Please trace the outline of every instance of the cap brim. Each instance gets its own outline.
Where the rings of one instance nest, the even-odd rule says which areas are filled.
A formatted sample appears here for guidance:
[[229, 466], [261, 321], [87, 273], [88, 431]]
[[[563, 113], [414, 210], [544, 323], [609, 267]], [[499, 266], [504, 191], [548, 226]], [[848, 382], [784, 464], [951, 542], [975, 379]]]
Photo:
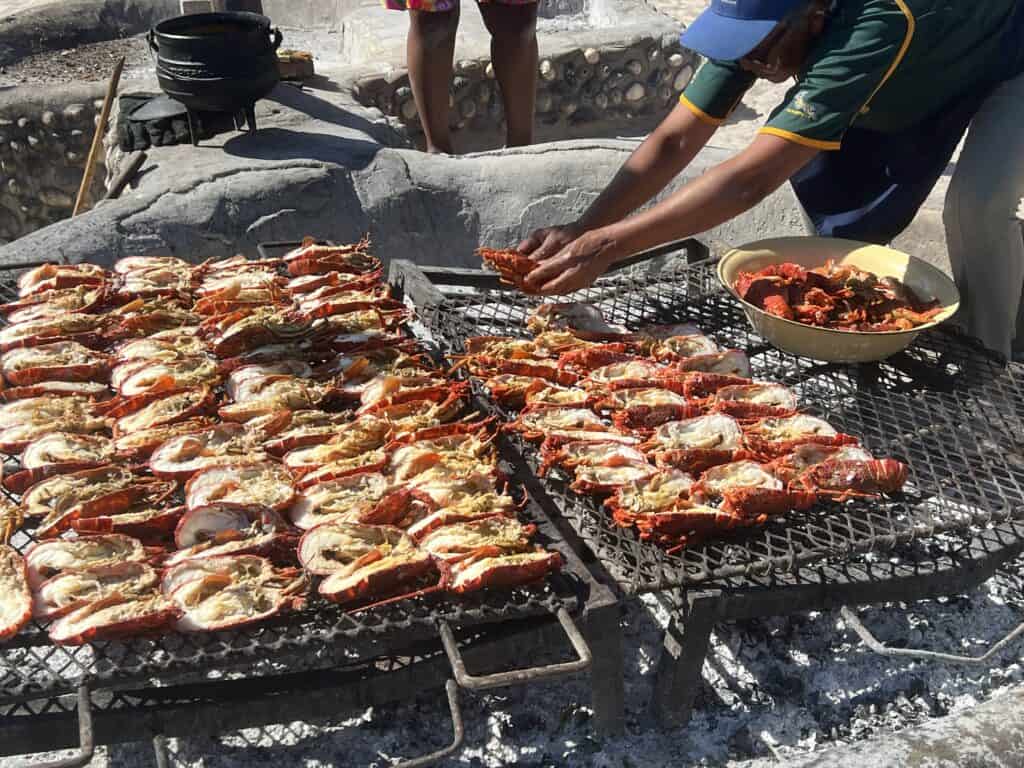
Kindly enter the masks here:
[[773, 20], [738, 19], [719, 15], [708, 9], [703, 12], [680, 34], [680, 42], [683, 46], [699, 53], [707, 58], [725, 61], [735, 61], [749, 54], [759, 43], [765, 39], [778, 22]]

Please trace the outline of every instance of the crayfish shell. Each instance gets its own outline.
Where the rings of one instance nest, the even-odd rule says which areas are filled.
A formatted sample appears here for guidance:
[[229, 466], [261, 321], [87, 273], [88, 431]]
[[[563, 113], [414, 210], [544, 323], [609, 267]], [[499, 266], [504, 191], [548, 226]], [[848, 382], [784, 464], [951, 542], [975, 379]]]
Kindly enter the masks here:
[[625, 485], [641, 482], [657, 474], [658, 470], [653, 465], [645, 462], [628, 462], [620, 465], [606, 466], [584, 466], [577, 468], [571, 488], [579, 493], [608, 494]]
[[389, 555], [333, 573], [321, 582], [318, 592], [324, 597], [336, 603], [349, 606], [362, 605], [387, 599], [403, 593], [428, 575], [435, 572], [434, 559], [423, 551], [411, 550]]
[[261, 533], [254, 533], [250, 531], [242, 532], [239, 538], [230, 538], [224, 542], [216, 538], [200, 542], [191, 547], [174, 552], [164, 560], [163, 565], [168, 568], [199, 559], [243, 555], [255, 555], [263, 557], [272, 557], [289, 555], [294, 549], [296, 540], [294, 535], [286, 531], [272, 530]]
[[72, 288], [81, 285], [99, 286], [105, 282], [105, 271], [97, 265], [86, 263], [70, 265], [61, 265], [49, 263], [30, 270], [20, 276], [18, 281], [19, 291], [19, 296], [23, 298], [46, 291]]
[[783, 483], [763, 465], [755, 461], [743, 460], [713, 467], [703, 473], [700, 479], [699, 484], [701, 491], [717, 495], [728, 489], [739, 488], [762, 488], [772, 490], [783, 490]]
[[679, 371], [701, 372], [728, 375], [749, 379], [751, 375], [750, 361], [746, 353], [740, 350], [725, 350], [727, 351], [696, 355], [673, 363], [672, 367]]
[[462, 594], [473, 592], [486, 588], [509, 588], [525, 585], [539, 580], [561, 568], [563, 562], [559, 553], [538, 550], [531, 552], [510, 554], [472, 559], [457, 563], [451, 569], [452, 574], [448, 587], [453, 593]]
[[248, 440], [249, 434], [244, 426], [233, 424], [219, 424], [211, 428], [182, 434], [170, 439], [155, 450], [149, 459], [149, 467], [156, 476], [186, 481], [197, 473], [223, 466], [262, 461], [266, 456]]
[[143, 563], [149, 559], [149, 555], [139, 540], [121, 534], [108, 534], [93, 536], [83, 536], [73, 539], [40, 542], [28, 550], [25, 557], [30, 585], [35, 589], [45, 581], [63, 572], [124, 563]]
[[107, 419], [93, 415], [92, 410], [93, 403], [85, 397], [73, 396], [43, 396], [18, 400], [7, 403], [0, 408], [0, 450], [13, 454], [20, 453], [30, 442], [53, 432], [69, 432], [77, 434], [91, 434], [104, 430], [109, 424]]
[[32, 599], [29, 585], [27, 565], [19, 553], [10, 547], [0, 544], [0, 644], [16, 636], [32, 617]]
[[213, 393], [207, 387], [181, 391], [142, 395], [135, 398], [129, 398], [112, 407], [111, 415], [115, 417], [114, 432], [115, 438], [141, 431], [193, 419], [206, 413], [214, 402]]
[[373, 472], [362, 472], [343, 478], [314, 485], [301, 492], [289, 510], [288, 515], [292, 523], [300, 529], [308, 530], [322, 523], [335, 519], [358, 522], [361, 517], [371, 513], [392, 486], [390, 480], [381, 473]]
[[3, 486], [13, 493], [24, 494], [35, 484], [54, 476], [99, 467], [112, 461], [114, 457], [114, 446], [109, 438], [93, 435], [79, 435], [63, 432], [57, 432], [33, 441], [26, 446], [21, 459], [22, 470], [4, 478]]
[[328, 521], [307, 531], [300, 540], [298, 548], [299, 561], [308, 572], [315, 575], [327, 575], [346, 569], [372, 553], [381, 557], [415, 550], [415, 544], [407, 534], [397, 528], [335, 521]]
[[169, 596], [177, 589], [186, 583], [212, 575], [228, 576], [233, 582], [262, 581], [271, 579], [276, 574], [272, 562], [266, 558], [252, 555], [239, 555], [206, 558], [188, 561], [167, 569], [163, 573], [160, 580], [160, 590], [165, 596]]
[[247, 626], [266, 620], [288, 609], [301, 607], [305, 601], [300, 595], [306, 591], [306, 580], [299, 571], [285, 576], [284, 570], [277, 574], [272, 568], [265, 578], [237, 580], [230, 571], [215, 573], [186, 581], [170, 593], [170, 599], [183, 613], [175, 625], [176, 630], [187, 632], [214, 631]]
[[51, 641], [59, 645], [75, 646], [91, 642], [166, 630], [175, 622], [180, 614], [179, 609], [171, 602], [159, 595], [145, 598], [128, 598], [116, 593], [107, 597], [89, 604], [70, 613], [52, 624], [49, 631]]
[[160, 580], [156, 571], [146, 563], [127, 562], [64, 572], [44, 582], [35, 592], [34, 615], [38, 620], [55, 620], [92, 602], [117, 594], [130, 598], [141, 597], [155, 592]]
[[684, 420], [669, 422], [657, 427], [645, 447], [663, 450], [682, 449], [710, 449], [732, 451], [741, 449], [743, 442], [743, 433], [737, 421], [728, 415], [713, 413]]
[[12, 386], [30, 386], [42, 381], [59, 380], [70, 382], [105, 381], [109, 373], [109, 356], [94, 351], [74, 341], [63, 341], [39, 346], [12, 349], [0, 356], [0, 368], [7, 383]]
[[268, 507], [276, 511], [284, 510], [291, 505], [297, 494], [289, 472], [282, 466], [268, 462], [221, 466], [205, 469], [193, 475], [186, 485], [186, 504], [190, 509], [216, 503]]
[[474, 552], [484, 547], [493, 547], [503, 554], [518, 552], [528, 549], [530, 541], [534, 533], [534, 527], [521, 524], [518, 520], [501, 515], [492, 515], [481, 519], [447, 525], [423, 536], [418, 542], [421, 549], [441, 558], [449, 558], [466, 553]]

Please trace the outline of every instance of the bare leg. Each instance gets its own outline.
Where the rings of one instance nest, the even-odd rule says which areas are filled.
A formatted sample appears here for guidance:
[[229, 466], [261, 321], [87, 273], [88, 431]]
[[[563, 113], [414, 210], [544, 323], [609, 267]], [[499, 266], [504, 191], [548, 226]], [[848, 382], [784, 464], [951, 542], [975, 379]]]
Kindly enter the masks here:
[[410, 28], [407, 40], [407, 55], [411, 87], [425, 134], [427, 152], [453, 154], [449, 125], [449, 92], [452, 75], [454, 52], [460, 7], [456, 6], [452, 11], [438, 12], [410, 11]]
[[533, 3], [522, 5], [503, 5], [495, 3], [479, 5], [485, 24], [491, 35], [491, 54], [496, 77], [501, 89], [507, 125], [507, 146], [521, 146], [531, 144], [533, 140], [535, 103], [538, 63], [538, 50], [536, 34], [537, 4]]

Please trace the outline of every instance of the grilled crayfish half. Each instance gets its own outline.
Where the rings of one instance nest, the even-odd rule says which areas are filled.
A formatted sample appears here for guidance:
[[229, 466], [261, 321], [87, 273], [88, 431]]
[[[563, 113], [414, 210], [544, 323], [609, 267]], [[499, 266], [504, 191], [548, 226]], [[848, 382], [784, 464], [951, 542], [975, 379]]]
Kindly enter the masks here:
[[299, 559], [309, 573], [326, 576], [319, 588], [319, 593], [328, 599], [352, 607], [381, 601], [410, 590], [427, 576], [435, 573], [434, 560], [429, 554], [418, 549], [410, 537], [397, 528], [331, 521], [306, 531], [299, 543]]
[[175, 625], [176, 630], [187, 632], [216, 631], [243, 627], [268, 619], [285, 611], [302, 609], [309, 582], [299, 568], [278, 568], [265, 558], [249, 555], [207, 558], [178, 565], [165, 572], [162, 582], [162, 591], [182, 613]]
[[29, 587], [27, 567], [23, 558], [11, 547], [0, 544], [0, 644], [12, 638], [28, 623], [32, 615], [32, 599]]
[[22, 507], [26, 518], [42, 518], [36, 530], [37, 537], [49, 538], [71, 528], [76, 522], [87, 518], [112, 515], [144, 500], [150, 503], [158, 503], [175, 491], [175, 483], [143, 478], [128, 469], [113, 465], [108, 465], [50, 478], [33, 486], [22, 498]]

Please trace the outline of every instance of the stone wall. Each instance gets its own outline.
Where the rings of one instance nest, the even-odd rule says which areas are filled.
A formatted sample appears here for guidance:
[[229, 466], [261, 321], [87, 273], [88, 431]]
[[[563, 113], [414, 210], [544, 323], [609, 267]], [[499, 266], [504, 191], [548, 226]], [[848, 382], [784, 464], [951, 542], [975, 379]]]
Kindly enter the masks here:
[[[539, 65], [538, 91], [536, 104], [537, 140], [542, 141], [616, 134], [616, 130], [630, 136], [645, 133], [670, 111], [695, 70], [696, 56], [680, 46], [675, 36], [657, 39], [650, 37], [635, 39], [628, 43], [573, 49], [542, 58]], [[501, 147], [504, 136], [503, 106], [491, 63], [484, 59], [458, 61], [450, 92], [451, 120], [460, 152]], [[365, 106], [375, 107], [400, 124], [415, 142], [422, 136], [419, 118], [406, 72], [397, 70], [387, 75], [373, 75], [357, 82], [355, 96]]]
[[[46, 88], [35, 86], [5, 92], [0, 99], [0, 244], [4, 244], [71, 215], [75, 195], [80, 184], [102, 101], [104, 85], [92, 86]], [[100, 156], [89, 200], [94, 201], [103, 195], [106, 171]]]

